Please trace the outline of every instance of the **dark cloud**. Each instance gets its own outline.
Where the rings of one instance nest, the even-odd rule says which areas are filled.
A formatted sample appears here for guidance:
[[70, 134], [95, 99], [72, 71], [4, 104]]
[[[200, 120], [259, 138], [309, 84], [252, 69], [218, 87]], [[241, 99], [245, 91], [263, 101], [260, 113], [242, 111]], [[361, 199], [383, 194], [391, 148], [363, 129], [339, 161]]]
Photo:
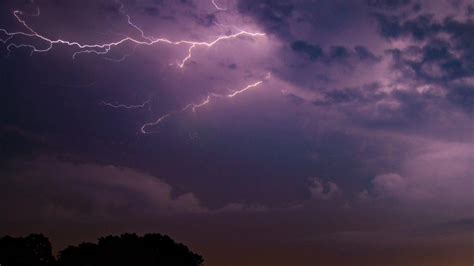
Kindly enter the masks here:
[[380, 32], [384, 37], [391, 38], [397, 38], [402, 37], [409, 36], [417, 40], [422, 40], [428, 37], [430, 37], [440, 32], [442, 28], [442, 26], [433, 20], [433, 15], [421, 15], [414, 19], [403, 21], [400, 16], [394, 15], [386, 15], [382, 13], [378, 13], [374, 15], [378, 22]]
[[[264, 19], [261, 14], [254, 14], [245, 9], [240, 10], [245, 14], [250, 15], [266, 27], [272, 28], [272, 23], [281, 25], [280, 31], [275, 31], [283, 43], [288, 43], [292, 53], [288, 55], [285, 50], [280, 52], [286, 56], [285, 62], [287, 69], [280, 71], [281, 77], [300, 87], [313, 91], [315, 95], [302, 97], [298, 94], [286, 94], [289, 100], [297, 104], [307, 100], [320, 107], [338, 106], [338, 110], [365, 126], [380, 128], [415, 128], [421, 123], [433, 123], [453, 110], [452, 105], [464, 111], [469, 103], [462, 103], [453, 99], [461, 98], [469, 102], [469, 97], [456, 97], [462, 90], [455, 88], [457, 80], [469, 78], [473, 75], [470, 69], [471, 60], [463, 60], [469, 57], [469, 47], [465, 45], [464, 35], [469, 32], [469, 21], [465, 21], [440, 17], [437, 13], [425, 12], [423, 1], [368, 1], [367, 16], [375, 17], [380, 36], [391, 42], [398, 41], [410, 44], [402, 48], [386, 49], [385, 57], [372, 52], [372, 44], [352, 46], [328, 43], [324, 39], [320, 42], [309, 39], [298, 38], [294, 41], [294, 35], [301, 34], [296, 29], [308, 22], [319, 25], [333, 25], [331, 19], [317, 22], [305, 13], [305, 4], [296, 3], [291, 7], [292, 12], [273, 20]], [[389, 71], [402, 74], [403, 78], [382, 82], [375, 75], [371, 80], [368, 73], [363, 73], [364, 82], [359, 82], [358, 86], [342, 85], [337, 84], [358, 72], [365, 68], [378, 72], [377, 66], [382, 67], [387, 62], [391, 66]], [[335, 2], [330, 4], [323, 1], [317, 6], [329, 12], [336, 8], [340, 12], [351, 5]], [[346, 75], [338, 76], [330, 68], [341, 67], [346, 71]], [[366, 84], [377, 84], [373, 89]], [[443, 34], [448, 34], [450, 39], [443, 38]], [[404, 88], [392, 90], [396, 86]], [[317, 86], [309, 85], [316, 82]]]
[[286, 34], [288, 31], [288, 26], [289, 20], [295, 7], [291, 2], [282, 0], [260, 0], [256, 1], [248, 0], [238, 1], [238, 6], [239, 12], [249, 15], [256, 19], [260, 23], [265, 26], [266, 30], [271, 33]]
[[195, 16], [196, 23], [205, 27], [209, 27], [214, 26], [216, 25], [217, 19], [215, 15], [213, 14], [207, 14], [202, 16], [196, 15]]
[[422, 10], [422, 5], [418, 3], [417, 3], [415, 4], [414, 4], [412, 9], [413, 9], [414, 12], [418, 12]]
[[[404, 20], [399, 17], [382, 15], [378, 14], [379, 29], [382, 36], [393, 39], [404, 38], [410, 38], [416, 42], [403, 49], [394, 49], [388, 52], [392, 55], [394, 69], [406, 75], [416, 82], [421, 83], [435, 85], [446, 90], [447, 95], [446, 99], [466, 110], [471, 110], [465, 107], [473, 103], [469, 91], [463, 88], [473, 87], [471, 83], [459, 87], [458, 82], [463, 83], [462, 79], [468, 79], [474, 77], [474, 67], [473, 63], [474, 55], [474, 50], [470, 44], [468, 44], [474, 35], [474, 22], [469, 19], [462, 21], [451, 18], [446, 18], [439, 22], [430, 15], [421, 15], [409, 20]], [[444, 39], [443, 34], [450, 37]], [[419, 43], [422, 39], [426, 43]], [[459, 101], [460, 97], [464, 101]]]
[[334, 46], [333, 48], [332, 46], [329, 52], [329, 58], [333, 60], [345, 60], [349, 58], [349, 52], [345, 47], [341, 46]]
[[466, 12], [467, 15], [470, 16], [474, 16], [474, 5], [470, 4], [472, 5], [468, 5]]
[[412, 46], [402, 50], [392, 50], [390, 53], [394, 60], [394, 67], [399, 70], [406, 73], [413, 73], [412, 77], [415, 79], [421, 80], [428, 83], [438, 83], [443, 84], [450, 81], [461, 78], [471, 76], [474, 72], [470, 71], [468, 64], [470, 63], [454, 55], [455, 50], [450, 49], [450, 45], [445, 42], [438, 42], [434, 40], [428, 44], [423, 46]]
[[457, 105], [464, 109], [467, 113], [473, 114], [474, 112], [474, 85], [469, 85], [471, 86], [464, 85], [466, 86], [455, 86], [449, 90], [449, 91], [447, 95], [447, 99]]
[[164, 4], [164, 0], [152, 0], [152, 2], [156, 5], [163, 5]]
[[365, 47], [363, 46], [356, 46], [352, 49], [344, 46], [333, 46], [326, 52], [318, 45], [309, 43], [301, 40], [297, 40], [291, 44], [291, 49], [296, 53], [302, 55], [307, 58], [311, 61], [316, 61], [319, 59], [326, 63], [335, 63], [333, 62], [347, 63], [349, 59], [353, 59], [359, 62], [377, 62], [381, 59], [376, 56]]
[[145, 6], [144, 11], [147, 15], [156, 17], [160, 15], [160, 12], [158, 8], [154, 7], [146, 7]]
[[379, 8], [385, 8], [389, 9], [394, 8], [399, 8], [403, 6], [405, 6], [411, 3], [411, 0], [369, 0], [367, 1], [369, 6]]
[[120, 14], [120, 8], [121, 6], [119, 2], [100, 2], [101, 9], [106, 13]]
[[323, 51], [319, 45], [315, 45], [299, 40], [301, 41], [296, 41], [291, 44], [291, 46], [292, 50], [298, 53], [304, 54], [306, 56], [312, 61], [314, 61], [322, 57], [323, 55]]
[[300, 105], [304, 103], [306, 101], [300, 97], [297, 96], [293, 94], [289, 94], [285, 96], [291, 101], [289, 102], [291, 102], [297, 105]]
[[375, 55], [366, 48], [367, 47], [361, 46], [355, 46], [354, 49], [356, 53], [360, 60], [361, 60], [377, 61], [381, 59]]
[[381, 85], [378, 83], [372, 83], [364, 86], [359, 87], [355, 88], [331, 89], [323, 92], [323, 98], [314, 102], [314, 104], [319, 105], [323, 105], [344, 104], [358, 102], [362, 104], [365, 103], [372, 103], [385, 97], [386, 97], [386, 94], [380, 91]]

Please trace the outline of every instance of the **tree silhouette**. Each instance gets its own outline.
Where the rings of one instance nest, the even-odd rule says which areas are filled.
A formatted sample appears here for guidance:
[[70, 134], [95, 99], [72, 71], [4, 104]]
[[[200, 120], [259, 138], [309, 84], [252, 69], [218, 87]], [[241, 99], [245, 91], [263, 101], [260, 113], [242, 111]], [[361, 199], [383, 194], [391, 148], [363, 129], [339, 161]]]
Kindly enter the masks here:
[[0, 265], [5, 266], [102, 266], [106, 265], [121, 266], [203, 266], [203, 258], [199, 255], [192, 252], [183, 244], [177, 243], [168, 236], [157, 234], [147, 234], [143, 236], [138, 236], [135, 234], [125, 234], [118, 236], [110, 236], [99, 238], [98, 244], [92, 243], [83, 243], [76, 246], [70, 246], [60, 252], [57, 261], [55, 259], [51, 251], [51, 245], [45, 236], [32, 234], [24, 238], [15, 238], [7, 236], [0, 239]]
[[169, 237], [158, 234], [147, 234], [141, 237], [134, 234], [124, 234], [120, 236], [108, 236], [99, 239], [98, 244], [88, 243], [83, 243], [76, 247], [71, 246], [60, 252], [58, 260], [59, 265], [64, 266], [99, 266], [106, 265], [123, 266], [127, 265], [156, 266], [199, 266], [203, 264], [203, 260], [201, 256], [190, 251], [187, 247], [182, 244], [178, 244]]
[[55, 264], [55, 259], [52, 253], [52, 248], [48, 238], [41, 234], [31, 234], [23, 239], [22, 237], [16, 238], [6, 236], [0, 239], [0, 264], [7, 266], [11, 265], [18, 266], [49, 266]]

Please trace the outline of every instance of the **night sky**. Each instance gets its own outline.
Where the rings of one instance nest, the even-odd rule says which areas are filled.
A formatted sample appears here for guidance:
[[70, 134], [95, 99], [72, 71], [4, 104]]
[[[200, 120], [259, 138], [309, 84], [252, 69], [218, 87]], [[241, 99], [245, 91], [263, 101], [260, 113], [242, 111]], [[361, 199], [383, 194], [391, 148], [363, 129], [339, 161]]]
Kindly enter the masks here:
[[474, 122], [474, 2], [467, 0], [124, 0], [0, 0], [0, 235], [20, 236], [37, 231], [49, 236], [56, 250], [108, 234], [157, 232], [169, 235], [203, 255], [207, 266], [417, 265], [441, 266], [472, 265], [474, 221]]

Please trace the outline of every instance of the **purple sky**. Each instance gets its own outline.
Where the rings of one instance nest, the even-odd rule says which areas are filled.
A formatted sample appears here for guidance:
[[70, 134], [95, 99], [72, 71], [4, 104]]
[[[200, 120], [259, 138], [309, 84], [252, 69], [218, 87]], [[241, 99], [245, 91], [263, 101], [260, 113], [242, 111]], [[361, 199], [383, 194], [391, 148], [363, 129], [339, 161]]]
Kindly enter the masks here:
[[474, 77], [474, 4], [467, 0], [215, 0], [122, 0], [79, 1], [59, 0], [7, 0], [0, 3], [0, 215], [0, 234], [21, 235], [35, 231], [48, 235], [57, 249], [108, 234], [157, 232], [168, 234], [203, 255], [208, 266], [318, 265], [472, 265], [472, 239], [474, 227], [473, 129]]

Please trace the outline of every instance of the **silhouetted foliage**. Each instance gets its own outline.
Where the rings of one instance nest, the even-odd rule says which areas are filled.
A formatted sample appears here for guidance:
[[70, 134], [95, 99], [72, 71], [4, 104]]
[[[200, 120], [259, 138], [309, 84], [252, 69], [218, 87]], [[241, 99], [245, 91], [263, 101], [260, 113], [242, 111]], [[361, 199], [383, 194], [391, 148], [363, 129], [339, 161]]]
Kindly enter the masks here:
[[70, 246], [59, 253], [57, 262], [51, 252], [51, 245], [45, 236], [33, 234], [25, 238], [15, 238], [7, 236], [0, 239], [0, 265], [5, 266], [102, 266], [108, 265], [119, 266], [203, 266], [203, 258], [199, 255], [192, 252], [185, 245], [174, 242], [170, 237], [158, 234], [147, 234], [143, 236], [138, 236], [135, 234], [124, 234], [120, 236], [109, 236], [100, 238], [97, 244], [93, 243], [83, 243], [76, 246]]
[[3, 266], [46, 266], [55, 265], [55, 259], [52, 253], [52, 248], [48, 238], [41, 234], [31, 234], [28, 236], [23, 238], [21, 237], [17, 238], [6, 236], [0, 239], [0, 264]]
[[60, 252], [58, 260], [59, 265], [64, 266], [93, 266], [112, 265], [116, 266], [127, 265], [134, 265], [149, 266], [153, 265], [174, 266], [195, 266], [202, 265], [203, 261], [202, 257], [192, 252], [184, 245], [175, 243], [170, 237], [157, 234], [147, 234], [142, 237], [132, 234], [124, 234], [120, 236], [108, 236], [99, 239], [98, 244], [87, 243], [83, 243], [78, 246], [71, 246]]

